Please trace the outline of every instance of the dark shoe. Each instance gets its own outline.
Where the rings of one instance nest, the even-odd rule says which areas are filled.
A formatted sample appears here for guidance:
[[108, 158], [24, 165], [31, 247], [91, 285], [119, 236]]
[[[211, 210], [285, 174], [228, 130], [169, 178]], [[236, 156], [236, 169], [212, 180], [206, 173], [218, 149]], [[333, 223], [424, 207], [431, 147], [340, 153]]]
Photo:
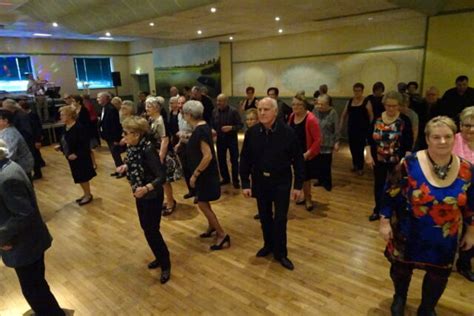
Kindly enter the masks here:
[[85, 197], [80, 201], [78, 203], [79, 206], [85, 205], [91, 202], [92, 202], [93, 198], [93, 197], [91, 194], [90, 197], [86, 199]]
[[465, 278], [471, 282], [474, 282], [474, 273], [471, 271], [463, 269], [465, 270], [462, 270], [458, 269], [458, 273], [465, 277]]
[[148, 265], [148, 269], [156, 269], [161, 266], [160, 265], [160, 264], [158, 260], [155, 260], [151, 262]]
[[375, 221], [380, 219], [380, 215], [376, 213], [374, 213], [369, 216], [369, 221]]
[[177, 203], [174, 199], [173, 201], [174, 203], [172, 207], [171, 208], [165, 207], [165, 208], [162, 214], [163, 216], [167, 216], [171, 215], [174, 211], [177, 205]]
[[284, 267], [289, 270], [294, 270], [294, 266], [292, 262], [287, 257], [283, 257], [285, 258], [277, 259], [283, 267]]
[[218, 244], [212, 245], [209, 249], [214, 251], [217, 250], [221, 250], [225, 247], [224, 246], [230, 247], [231, 243], [230, 241], [230, 237], [229, 235], [225, 235], [224, 239]]
[[304, 199], [300, 201], [296, 201], [295, 204], [298, 205], [305, 205], [306, 201]]
[[332, 185], [328, 184], [324, 184], [323, 186], [325, 190], [329, 192], [332, 191]]
[[313, 205], [312, 201], [306, 201], [305, 203], [305, 207], [307, 211], [312, 211], [314, 209], [314, 205]]
[[115, 173], [112, 173], [109, 175], [115, 177], [119, 175], [119, 173], [117, 172], [113, 172]]
[[198, 202], [198, 201], [197, 197], [194, 197], [193, 204], [197, 204]]
[[222, 185], [226, 185], [230, 183], [230, 180], [224, 180], [220, 181], [220, 183], [221, 187]]
[[215, 231], [215, 229], [213, 228], [199, 235], [200, 238], [210, 238], [213, 234]]
[[118, 179], [125, 177], [127, 175], [124, 173], [120, 173], [122, 174], [119, 174], [115, 177]]
[[434, 309], [427, 309], [421, 305], [420, 305], [417, 311], [417, 316], [437, 316], [437, 314]]
[[261, 219], [260, 218], [259, 214], [257, 212], [256, 216], [255, 214], [253, 218], [257, 220]]
[[42, 174], [35, 173], [32, 178], [33, 180], [37, 180], [42, 178]]
[[190, 192], [189, 192], [183, 196], [184, 199], [188, 199], [195, 196], [194, 195], [194, 194]]
[[166, 269], [168, 270], [162, 270], [160, 278], [160, 283], [163, 284], [167, 283], [170, 279], [171, 275], [171, 269]]
[[262, 248], [256, 253], [256, 257], [265, 257], [272, 253], [272, 250], [268, 248], [264, 247]]
[[392, 316], [404, 316], [404, 312], [406, 303], [406, 298], [402, 298], [401, 296], [395, 295], [391, 306], [391, 312]]
[[84, 197], [84, 196], [81, 197], [75, 200], [76, 203], [78, 203], [85, 198]]
[[233, 183], [233, 187], [236, 189], [240, 189], [241, 187], [239, 183]]

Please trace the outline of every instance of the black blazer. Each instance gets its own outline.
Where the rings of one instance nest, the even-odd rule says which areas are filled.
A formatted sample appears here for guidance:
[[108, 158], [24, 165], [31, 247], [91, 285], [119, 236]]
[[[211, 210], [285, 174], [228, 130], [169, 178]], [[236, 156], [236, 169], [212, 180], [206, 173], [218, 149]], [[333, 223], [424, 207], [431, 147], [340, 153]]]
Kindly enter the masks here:
[[38, 260], [51, 245], [52, 239], [44, 222], [41, 217], [32, 185], [22, 168], [15, 162], [8, 160], [0, 161], [0, 245], [11, 245], [12, 249], [8, 251], [0, 250], [0, 254], [6, 266], [13, 267], [21, 267], [32, 263]]
[[118, 110], [110, 103], [103, 107], [104, 115], [99, 124], [100, 132], [101, 137], [105, 140], [111, 142], [117, 142], [121, 140], [122, 134], [122, 127], [120, 123], [119, 114]]

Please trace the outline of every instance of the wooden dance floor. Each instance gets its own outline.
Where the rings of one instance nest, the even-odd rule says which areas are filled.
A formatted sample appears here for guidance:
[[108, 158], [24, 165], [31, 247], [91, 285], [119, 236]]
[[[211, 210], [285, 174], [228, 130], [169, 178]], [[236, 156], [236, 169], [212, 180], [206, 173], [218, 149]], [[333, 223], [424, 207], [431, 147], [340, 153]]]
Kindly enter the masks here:
[[[303, 206], [290, 205], [288, 227], [288, 243], [289, 257], [296, 266], [293, 272], [286, 270], [271, 258], [256, 258], [255, 253], [262, 245], [260, 225], [253, 217], [256, 212], [256, 200], [243, 198], [239, 191], [230, 186], [224, 187], [221, 199], [212, 205], [224, 229], [230, 234], [232, 245], [230, 249], [214, 252], [209, 251], [212, 240], [197, 237], [207, 227], [205, 219], [191, 201], [181, 199], [187, 191], [183, 180], [172, 184], [178, 205], [174, 214], [162, 220], [161, 230], [171, 252], [172, 278], [165, 286], [159, 284], [159, 270], [147, 270], [147, 263], [153, 259], [139, 224], [133, 199], [126, 178], [116, 179], [109, 176], [113, 169], [111, 156], [104, 147], [96, 152], [99, 175], [92, 180], [93, 203], [80, 207], [73, 201], [81, 195], [80, 187], [74, 184], [65, 158], [50, 147], [41, 149], [48, 166], [43, 169], [44, 179], [34, 182], [41, 211], [54, 239], [52, 248], [46, 252], [47, 279], [61, 306], [75, 311], [75, 315], [283, 315], [389, 315], [393, 289], [389, 274], [389, 265], [383, 255], [384, 243], [378, 235], [378, 223], [370, 223], [367, 218], [373, 206], [372, 173], [359, 177], [350, 172], [350, 156], [346, 147], [336, 155], [333, 168], [334, 188], [330, 193], [319, 187], [313, 189], [313, 200], [317, 203], [314, 212], [307, 212]], [[474, 315], [474, 285], [454, 272], [437, 310], [439, 315]], [[0, 316], [21, 315], [29, 309], [21, 293], [15, 273], [0, 263]], [[415, 315], [421, 299], [422, 272], [418, 271], [414, 274], [408, 298], [409, 315]]]

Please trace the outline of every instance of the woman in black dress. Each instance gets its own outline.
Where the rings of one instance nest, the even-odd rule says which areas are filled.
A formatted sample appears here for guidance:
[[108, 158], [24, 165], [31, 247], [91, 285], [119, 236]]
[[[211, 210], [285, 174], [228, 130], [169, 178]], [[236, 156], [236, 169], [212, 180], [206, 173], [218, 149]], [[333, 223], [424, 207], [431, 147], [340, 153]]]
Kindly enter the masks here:
[[163, 285], [170, 279], [171, 271], [170, 255], [166, 244], [160, 231], [161, 209], [164, 197], [163, 188], [163, 184], [165, 181], [165, 171], [153, 142], [149, 141], [146, 136], [149, 130], [149, 125], [146, 119], [136, 116], [132, 116], [124, 120], [122, 124], [123, 128], [123, 140], [127, 145], [127, 155], [126, 164], [118, 167], [117, 170], [120, 174], [127, 172], [127, 178], [131, 185], [133, 194], [136, 199], [136, 203], [140, 224], [144, 232], [147, 241], [156, 259], [148, 264], [148, 269], [155, 269], [161, 266], [161, 274], [160, 281]]
[[76, 122], [77, 114], [75, 107], [71, 105], [60, 107], [60, 116], [61, 120], [65, 125], [65, 131], [61, 139], [60, 147], [56, 147], [61, 150], [67, 159], [70, 167], [73, 178], [75, 183], [79, 183], [83, 191], [83, 196], [77, 199], [76, 202], [80, 205], [84, 205], [89, 203], [92, 201], [93, 197], [90, 190], [90, 185], [89, 181], [96, 176], [90, 153], [90, 139], [86, 130], [80, 123]]
[[224, 232], [209, 202], [219, 199], [220, 195], [219, 173], [218, 170], [211, 129], [207, 123], [203, 120], [203, 114], [204, 108], [200, 101], [187, 101], [183, 107], [183, 112], [184, 118], [194, 129], [186, 147], [187, 152], [189, 169], [194, 172], [190, 179], [190, 185], [195, 188], [195, 193], [198, 204], [198, 206], [208, 220], [208, 230], [199, 236], [203, 238], [211, 237], [213, 232], [216, 232], [216, 243], [209, 248], [212, 250], [221, 250], [225, 246], [230, 247], [230, 236]]

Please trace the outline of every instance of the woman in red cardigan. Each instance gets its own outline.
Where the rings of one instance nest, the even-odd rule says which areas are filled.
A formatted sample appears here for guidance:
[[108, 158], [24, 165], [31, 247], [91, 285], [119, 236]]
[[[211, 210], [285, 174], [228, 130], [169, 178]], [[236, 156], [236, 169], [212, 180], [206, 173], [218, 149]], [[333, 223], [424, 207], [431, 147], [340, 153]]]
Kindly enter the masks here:
[[308, 106], [305, 96], [301, 94], [297, 94], [293, 99], [292, 104], [293, 113], [289, 116], [289, 124], [294, 130], [299, 141], [299, 144], [302, 150], [305, 162], [305, 179], [303, 189], [304, 195], [304, 199], [295, 203], [298, 204], [304, 204], [307, 210], [309, 211], [313, 210], [313, 204], [311, 198], [311, 185], [310, 180], [317, 178], [317, 168], [315, 165], [316, 161], [315, 157], [320, 153], [321, 135], [318, 120], [311, 112], [307, 110]]

